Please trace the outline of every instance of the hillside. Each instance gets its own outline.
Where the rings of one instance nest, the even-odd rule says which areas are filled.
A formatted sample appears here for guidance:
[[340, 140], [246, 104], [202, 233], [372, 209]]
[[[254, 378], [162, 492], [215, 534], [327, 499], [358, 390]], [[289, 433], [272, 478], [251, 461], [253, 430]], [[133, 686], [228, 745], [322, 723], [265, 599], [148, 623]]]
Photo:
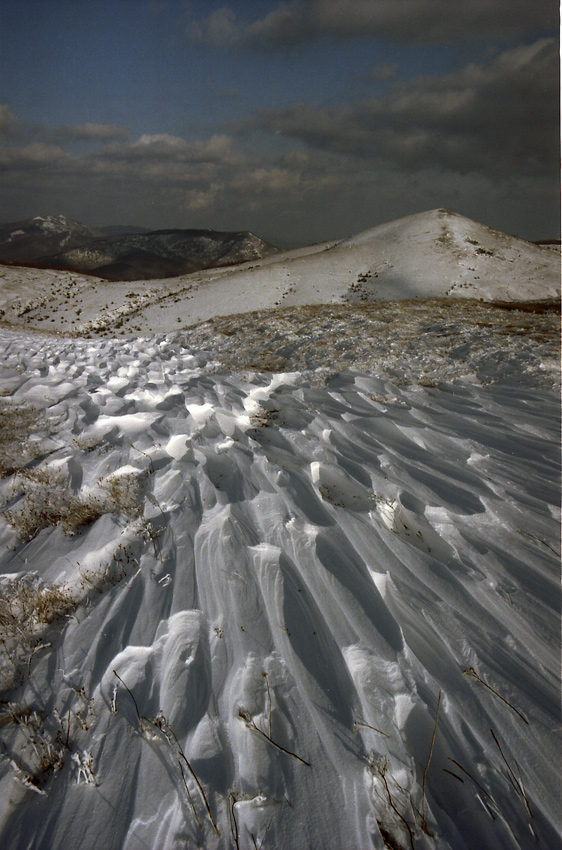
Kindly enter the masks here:
[[[493, 230], [461, 216], [442, 210], [433, 210], [383, 225], [346, 240], [270, 255], [231, 267], [207, 270], [164, 280], [111, 283], [69, 272], [38, 272], [22, 268], [4, 268], [1, 273], [0, 306], [4, 320], [36, 328], [79, 333], [120, 333], [163, 332], [232, 313], [315, 304], [348, 304], [436, 297], [480, 299], [487, 301], [546, 301], [560, 299], [560, 253]], [[93, 264], [103, 259], [96, 253]], [[143, 239], [145, 235], [126, 238]]]

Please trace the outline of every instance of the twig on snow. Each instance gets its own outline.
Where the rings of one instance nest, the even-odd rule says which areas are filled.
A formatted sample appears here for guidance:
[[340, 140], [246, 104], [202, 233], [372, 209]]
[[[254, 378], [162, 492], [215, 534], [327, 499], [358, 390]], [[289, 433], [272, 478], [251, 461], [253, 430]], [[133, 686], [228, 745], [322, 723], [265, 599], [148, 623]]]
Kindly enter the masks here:
[[441, 689], [439, 693], [437, 705], [435, 723], [432, 738], [430, 750], [425, 768], [424, 770], [422, 784], [422, 829], [424, 833], [427, 832], [426, 813], [426, 805], [425, 807], [426, 800], [425, 795], [426, 779], [433, 753], [437, 730], [442, 693]]
[[486, 687], [508, 706], [528, 725], [529, 721], [524, 717], [522, 713], [492, 687], [475, 671], [473, 666], [463, 670], [463, 674], [475, 679]]

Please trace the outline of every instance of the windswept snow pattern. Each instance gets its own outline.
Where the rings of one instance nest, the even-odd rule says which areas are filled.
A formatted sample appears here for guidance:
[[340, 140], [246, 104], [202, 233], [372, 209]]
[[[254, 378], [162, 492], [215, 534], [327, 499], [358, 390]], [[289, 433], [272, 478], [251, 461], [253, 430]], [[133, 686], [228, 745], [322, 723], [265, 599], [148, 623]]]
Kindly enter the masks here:
[[559, 560], [559, 404], [548, 381], [477, 380], [405, 385], [365, 372], [343, 372], [315, 384], [298, 373], [218, 372], [214, 354], [189, 347], [180, 334], [116, 341], [54, 339], [1, 331], [0, 407], [3, 445], [0, 625], [3, 631], [0, 787], [0, 846], [71, 848], [223, 848], [277, 850], [367, 850], [371, 848], [556, 848], [560, 843]]

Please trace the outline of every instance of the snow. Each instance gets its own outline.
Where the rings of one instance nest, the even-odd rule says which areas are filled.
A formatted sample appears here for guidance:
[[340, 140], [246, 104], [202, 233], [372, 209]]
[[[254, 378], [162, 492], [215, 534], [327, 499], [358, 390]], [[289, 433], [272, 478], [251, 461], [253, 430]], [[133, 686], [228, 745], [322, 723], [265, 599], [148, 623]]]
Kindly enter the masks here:
[[[210, 848], [318, 850], [525, 848], [560, 846], [560, 448], [558, 327], [553, 313], [521, 313], [464, 300], [326, 306], [218, 318], [192, 330], [105, 339], [34, 333], [23, 325], [0, 327], [0, 423], [1, 451], [0, 658], [0, 843], [1, 847], [103, 848]], [[261, 356], [282, 360], [281, 368], [259, 368]]]

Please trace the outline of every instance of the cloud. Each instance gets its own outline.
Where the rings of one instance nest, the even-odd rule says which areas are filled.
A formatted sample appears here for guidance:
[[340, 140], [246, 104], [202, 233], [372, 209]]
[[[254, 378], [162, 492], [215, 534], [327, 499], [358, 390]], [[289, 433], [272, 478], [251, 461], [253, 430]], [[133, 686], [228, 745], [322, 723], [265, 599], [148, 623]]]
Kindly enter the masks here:
[[478, 171], [494, 178], [507, 176], [556, 174], [559, 164], [558, 101], [558, 45], [555, 39], [541, 39], [533, 44], [505, 50], [486, 63], [472, 63], [447, 75], [419, 77], [404, 83], [396, 83], [382, 96], [351, 105], [321, 109], [302, 104], [257, 112], [245, 125], [246, 130], [255, 129], [300, 140], [309, 147], [378, 162], [388, 162], [410, 171], [432, 168], [463, 173]]
[[115, 140], [127, 140], [130, 135], [127, 129], [113, 125], [88, 122], [81, 125], [64, 125], [51, 129], [36, 125], [27, 125], [20, 122], [8, 104], [0, 105], [0, 136], [24, 139], [39, 139], [46, 143], [76, 139], [104, 142]]
[[[559, 210], [558, 153], [557, 43], [543, 39], [530, 46], [506, 49], [484, 62], [473, 63], [441, 77], [427, 75], [403, 83], [391, 77], [384, 94], [362, 102], [321, 109], [305, 103], [255, 113], [236, 133], [219, 133], [193, 141], [169, 133], [144, 134], [133, 140], [100, 136], [93, 152], [78, 154], [71, 138], [60, 137], [58, 145], [43, 127], [30, 127], [25, 134], [7, 139], [0, 149], [0, 194], [5, 221], [58, 212], [93, 225], [130, 222], [152, 227], [208, 227], [227, 230], [250, 229], [269, 239], [302, 244], [345, 236], [415, 211], [445, 206], [504, 230], [533, 238], [555, 236]], [[256, 130], [286, 137], [273, 144], [260, 132], [250, 140], [240, 138]], [[7, 126], [20, 126], [10, 109], [2, 111]]]
[[93, 153], [90, 157], [99, 163], [112, 161], [122, 163], [127, 162], [136, 169], [140, 163], [144, 169], [147, 163], [158, 164], [164, 169], [172, 165], [219, 163], [223, 166], [232, 166], [240, 161], [240, 153], [237, 148], [237, 142], [234, 137], [223, 134], [213, 134], [208, 139], [189, 142], [180, 137], [163, 134], [143, 134], [134, 143], [109, 145]]
[[[14, 214], [14, 218], [27, 216], [23, 208], [25, 198], [30, 214], [35, 214], [41, 197], [48, 197], [51, 211], [64, 210], [75, 218], [91, 221], [91, 214], [81, 215], [75, 207], [78, 202], [94, 209], [98, 203], [111, 210], [113, 220], [115, 205], [126, 208], [128, 196], [130, 205], [152, 211], [158, 209], [158, 198], [162, 199], [161, 215], [173, 219], [169, 226], [178, 225], [178, 219], [190, 213], [208, 214], [222, 207], [224, 193], [235, 192], [232, 186], [246, 184], [255, 188], [259, 181], [252, 173], [257, 164], [250, 164], [238, 147], [238, 139], [224, 134], [214, 134], [205, 139], [192, 141], [168, 134], [143, 134], [133, 142], [114, 141], [82, 156], [65, 151], [60, 145], [46, 143], [43, 139], [46, 130], [38, 126], [36, 140], [29, 144], [0, 147], [0, 190], [6, 210], [9, 206], [23, 210]], [[96, 137], [96, 129], [86, 128], [85, 138]], [[269, 187], [274, 186], [275, 177], [269, 180]], [[100, 131], [97, 136], [104, 141], [104, 133]], [[267, 184], [267, 171], [261, 175]], [[63, 133], [65, 139], [75, 134]], [[210, 217], [208, 226], [215, 224]]]
[[43, 170], [48, 168], [54, 171], [62, 167], [67, 168], [72, 166], [73, 158], [60, 147], [56, 145], [52, 145], [39, 141], [35, 141], [23, 147], [17, 148], [0, 148], [0, 170], [9, 170], [15, 172]]
[[130, 134], [128, 130], [114, 125], [109, 125], [89, 122], [82, 125], [66, 125], [56, 128], [54, 135], [60, 137], [89, 140], [110, 141], [108, 140], [128, 139]]
[[18, 135], [20, 129], [19, 122], [8, 104], [0, 104], [0, 136], [14, 136]]
[[[285, 160], [242, 151], [235, 137], [219, 133], [194, 142], [163, 133], [142, 135], [133, 142], [112, 142], [84, 155], [66, 152], [61, 146], [37, 139], [30, 144], [0, 147], [0, 188], [5, 218], [15, 220], [37, 214], [61, 212], [88, 223], [99, 224], [133, 220], [157, 227], [190, 226], [232, 230], [247, 229], [275, 234], [277, 217], [292, 210], [295, 223], [312, 216], [311, 202], [326, 179], [318, 163], [334, 159], [329, 153], [287, 156]], [[36, 128], [39, 137], [44, 129]]]
[[370, 37], [391, 39], [397, 42], [426, 43], [470, 39], [509, 39], [519, 34], [538, 33], [547, 29], [558, 30], [559, 10], [555, 0], [516, 0], [449, 0], [288, 0], [280, 3], [268, 14], [251, 22], [240, 21], [231, 7], [226, 5], [200, 21], [192, 21], [188, 36], [214, 46], [289, 46], [326, 35], [339, 40], [350, 40]]
[[204, 41], [212, 46], [219, 46], [236, 44], [240, 40], [241, 30], [234, 11], [227, 7], [223, 7], [213, 12], [205, 19], [197, 25], [193, 31], [192, 35], [198, 39]]

